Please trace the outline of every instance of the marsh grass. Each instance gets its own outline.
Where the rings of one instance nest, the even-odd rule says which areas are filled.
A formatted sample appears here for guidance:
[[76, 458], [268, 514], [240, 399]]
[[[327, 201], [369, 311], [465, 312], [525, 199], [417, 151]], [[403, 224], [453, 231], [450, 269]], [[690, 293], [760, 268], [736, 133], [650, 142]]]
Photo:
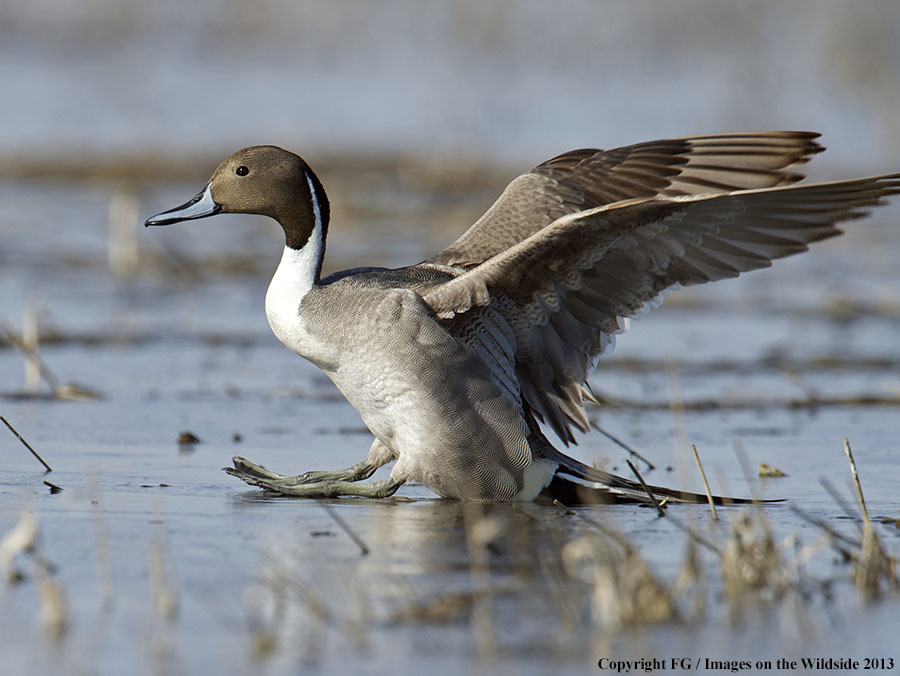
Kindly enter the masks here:
[[[10, 345], [20, 350], [25, 358], [25, 389], [18, 393], [2, 393], [3, 397], [22, 399], [36, 399], [47, 398], [65, 400], [90, 400], [102, 398], [102, 394], [96, 389], [73, 383], [62, 382], [39, 355], [40, 338], [38, 333], [36, 313], [26, 309], [25, 329], [21, 335], [4, 322], [0, 321], [0, 330], [5, 336]], [[41, 379], [51, 388], [49, 395], [42, 394], [38, 389]]]
[[8, 593], [11, 586], [25, 586], [29, 579], [28, 574], [16, 565], [17, 559], [26, 558], [31, 563], [32, 577], [35, 586], [38, 622], [41, 634], [48, 640], [55, 642], [63, 638], [69, 625], [68, 611], [64, 590], [54, 576], [54, 567], [44, 555], [40, 535], [39, 520], [34, 511], [24, 511], [15, 527], [0, 540], [0, 564]]
[[896, 598], [900, 592], [900, 581], [898, 581], [896, 555], [888, 556], [869, 516], [857, 468], [848, 438], [844, 437], [844, 449], [849, 461], [852, 476], [862, 516], [861, 541], [854, 561], [852, 577], [855, 585], [860, 591], [864, 600], [870, 602], [880, 599], [887, 591]]
[[[883, 545], [875, 522], [840, 500], [837, 507], [856, 518], [855, 534], [842, 533], [824, 517], [793, 508], [819, 532], [819, 537], [808, 543], [793, 535], [779, 540], [767, 516], [767, 508], [726, 506], [718, 519], [704, 518], [687, 527], [684, 519], [701, 516], [670, 507], [660, 524], [664, 532], [679, 527], [686, 535], [671, 542], [682, 549], [681, 563], [660, 574], [644, 553], [646, 541], [614, 526], [619, 509], [443, 503], [439, 510], [451, 530], [444, 542], [457, 559], [441, 563], [444, 573], [423, 573], [397, 563], [405, 558], [391, 538], [353, 522], [353, 511], [322, 503], [341, 531], [310, 552], [299, 538], [280, 538], [260, 554], [258, 570], [247, 588], [231, 591], [243, 604], [245, 651], [251, 663], [285, 660], [320, 666], [339, 644], [354, 654], [367, 655], [387, 632], [420, 632], [443, 628], [468, 629], [473, 655], [486, 664], [521, 649], [551, 658], [611, 647], [618, 637], [642, 637], [654, 627], [703, 627], [724, 617], [734, 625], [770, 612], [801, 638], [814, 632], [813, 609], [831, 601], [834, 585], [851, 583], [863, 605], [899, 596], [896, 559]], [[43, 554], [54, 547], [40, 542], [37, 516], [29, 510], [0, 542], [0, 561], [8, 595], [34, 590], [38, 633], [48, 642], [85, 634], [85, 629], [74, 624], [59, 577]], [[182, 591], [173, 570], [173, 552], [162, 524], [146, 549], [150, 595], [146, 611], [150, 657], [161, 673], [178, 666], [189, 641], [177, 631]], [[91, 488], [96, 555], [104, 618], [110, 621], [119, 591], [113, 581], [110, 548], [98, 489]], [[810, 573], [808, 564], [832, 550], [842, 553], [832, 576]], [[539, 629], [528, 629], [524, 618], [541, 618]], [[862, 506], [862, 477], [855, 473], [859, 502]], [[399, 503], [390, 509], [417, 508]]]
[[695, 444], [691, 444], [691, 450], [703, 483], [708, 502], [712, 516], [715, 521], [718, 521], [719, 519], [715, 504], [706, 475], [701, 462], [700, 457]]
[[50, 472], [53, 470], [50, 466], [38, 453], [19, 433], [5, 417], [0, 416], [0, 419], [9, 430], [28, 450], [40, 463], [44, 467], [46, 472]]
[[[671, 511], [663, 513], [686, 533], [683, 562], [672, 580], [659, 575], [642, 555], [640, 545], [589, 510], [560, 507], [560, 518], [579, 520], [590, 532], [559, 541], [560, 531], [549, 535], [556, 540], [553, 547], [531, 530], [547, 527], [516, 516], [511, 510], [488, 510], [480, 505], [461, 505], [470, 570], [470, 588], [437, 594], [424, 593], [413, 584], [407, 585], [400, 601], [388, 614], [367, 613], [373, 627], [469, 621], [481, 658], [488, 658], [502, 649], [505, 631], [497, 622], [507, 606], [540, 605], [548, 623], [560, 628], [562, 634], [616, 635], [662, 624], [699, 625], [718, 614], [716, 597], [723, 599], [731, 622], [739, 623], [748, 615], [768, 609], [783, 610], [796, 632], [809, 633], [813, 624], [809, 609], [817, 601], [828, 602], [840, 577], [821, 578], [807, 571], [807, 563], [836, 546], [845, 554], [850, 576], [864, 604], [897, 592], [896, 559], [887, 554], [873, 524], [865, 517], [858, 538], [841, 535], [823, 519], [810, 520], [822, 533], [810, 544], [793, 535], [778, 541], [762, 507], [728, 508], [726, 521], [713, 520], [705, 536], [686, 526]], [[715, 556], [704, 564], [701, 546]], [[361, 576], [356, 583], [368, 587]]]
[[[685, 526], [671, 509], [666, 520], [685, 530], [683, 560], [675, 575], [661, 576], [641, 553], [642, 544], [611, 526], [607, 518], [590, 509], [559, 507], [558, 519], [579, 524], [578, 528], [557, 529], [531, 515], [531, 508], [459, 504], [469, 574], [459, 588], [434, 590], [416, 579], [392, 574], [387, 585], [380, 564], [367, 571], [361, 562], [352, 575], [357, 602], [348, 607], [328, 595], [311, 604], [282, 593], [263, 645], [272, 650], [283, 643], [270, 638], [284, 630], [283, 614], [306, 608], [306, 622], [369, 634], [391, 628], [468, 624], [479, 659], [488, 661], [510, 650], [510, 614], [538, 613], [548, 630], [528, 649], [549, 654], [587, 638], [594, 645], [605, 645], [617, 635], [640, 633], [659, 625], [700, 626], [718, 616], [723, 604], [731, 623], [739, 624], [752, 615], [774, 610], [790, 630], [801, 637], [813, 635], [812, 606], [831, 601], [833, 585], [850, 576], [864, 604], [897, 592], [896, 561], [886, 553], [873, 525], [866, 519], [859, 538], [840, 535], [825, 520], [813, 519], [822, 536], [807, 544], [794, 535], [778, 540], [763, 507], [728, 507], [725, 520], [710, 521], [705, 535]], [[809, 572], [806, 565], [836, 544], [848, 555], [834, 578], [821, 578]], [[283, 588], [293, 574], [287, 558], [275, 578]], [[385, 556], [384, 544], [366, 539], [374, 559]], [[259, 645], [259, 631], [251, 635], [251, 644]], [[354, 645], [367, 644], [357, 638]]]

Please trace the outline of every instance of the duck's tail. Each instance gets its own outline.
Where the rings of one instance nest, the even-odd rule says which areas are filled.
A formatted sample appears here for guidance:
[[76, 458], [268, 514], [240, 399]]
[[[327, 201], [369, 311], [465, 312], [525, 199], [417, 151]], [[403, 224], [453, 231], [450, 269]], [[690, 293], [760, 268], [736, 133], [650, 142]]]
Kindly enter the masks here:
[[[651, 504], [650, 492], [658, 502], [664, 501], [682, 503], [708, 503], [708, 495], [653, 485], [647, 485], [646, 489], [642, 484], [586, 465], [556, 450], [554, 460], [559, 460], [559, 465], [551, 481], [542, 491], [541, 497], [558, 501], [567, 506], [590, 504], [635, 503]], [[713, 495], [714, 504], [744, 504], [778, 502], [783, 500], [760, 500]]]

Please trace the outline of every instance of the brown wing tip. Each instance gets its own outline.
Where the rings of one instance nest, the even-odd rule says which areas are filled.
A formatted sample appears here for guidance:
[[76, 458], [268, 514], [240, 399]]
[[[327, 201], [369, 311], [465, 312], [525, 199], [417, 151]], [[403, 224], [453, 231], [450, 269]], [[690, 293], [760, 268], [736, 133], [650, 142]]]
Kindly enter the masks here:
[[825, 151], [827, 148], [816, 140], [821, 138], [821, 134], [817, 132], [790, 132], [792, 137], [805, 142], [802, 149], [803, 153], [802, 159], [797, 160], [797, 163], [805, 163], [813, 156]]

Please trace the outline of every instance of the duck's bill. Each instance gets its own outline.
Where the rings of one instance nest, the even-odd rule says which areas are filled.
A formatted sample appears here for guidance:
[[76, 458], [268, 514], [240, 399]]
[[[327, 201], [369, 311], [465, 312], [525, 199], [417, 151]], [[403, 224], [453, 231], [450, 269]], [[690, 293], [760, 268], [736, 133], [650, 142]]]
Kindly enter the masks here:
[[183, 221], [197, 219], [215, 215], [221, 211], [222, 206], [213, 200], [209, 184], [203, 191], [186, 203], [180, 206], [153, 216], [145, 222], [145, 226], [161, 226]]

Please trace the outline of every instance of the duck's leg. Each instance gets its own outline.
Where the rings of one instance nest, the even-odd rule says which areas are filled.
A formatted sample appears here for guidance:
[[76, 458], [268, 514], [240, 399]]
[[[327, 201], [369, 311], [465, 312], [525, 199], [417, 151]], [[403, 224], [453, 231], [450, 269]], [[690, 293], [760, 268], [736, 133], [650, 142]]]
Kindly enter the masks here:
[[393, 452], [376, 438], [371, 446], [366, 460], [355, 464], [349, 468], [332, 471], [313, 471], [295, 476], [282, 475], [271, 471], [257, 464], [238, 456], [233, 457], [234, 468], [224, 468], [226, 472], [250, 483], [247, 478], [285, 482], [293, 485], [332, 481], [355, 482], [369, 478], [376, 470], [394, 458]]
[[295, 476], [282, 475], [271, 471], [242, 457], [236, 456], [232, 458], [234, 468], [224, 468], [227, 473], [242, 479], [246, 476], [261, 479], [280, 481], [289, 481], [296, 484], [304, 484], [330, 480], [335, 481], [344, 481], [353, 482], [365, 479], [372, 475], [379, 468], [366, 461], [359, 462], [348, 468], [334, 471], [313, 471]]
[[286, 477], [282, 479], [269, 479], [239, 472], [231, 468], [225, 468], [226, 472], [241, 479], [250, 485], [254, 485], [269, 491], [292, 497], [327, 498], [343, 496], [357, 496], [375, 498], [382, 498], [392, 496], [406, 482], [404, 478], [389, 478], [384, 480], [366, 483], [330, 480], [307, 483], [300, 483], [296, 480], [302, 477]]

